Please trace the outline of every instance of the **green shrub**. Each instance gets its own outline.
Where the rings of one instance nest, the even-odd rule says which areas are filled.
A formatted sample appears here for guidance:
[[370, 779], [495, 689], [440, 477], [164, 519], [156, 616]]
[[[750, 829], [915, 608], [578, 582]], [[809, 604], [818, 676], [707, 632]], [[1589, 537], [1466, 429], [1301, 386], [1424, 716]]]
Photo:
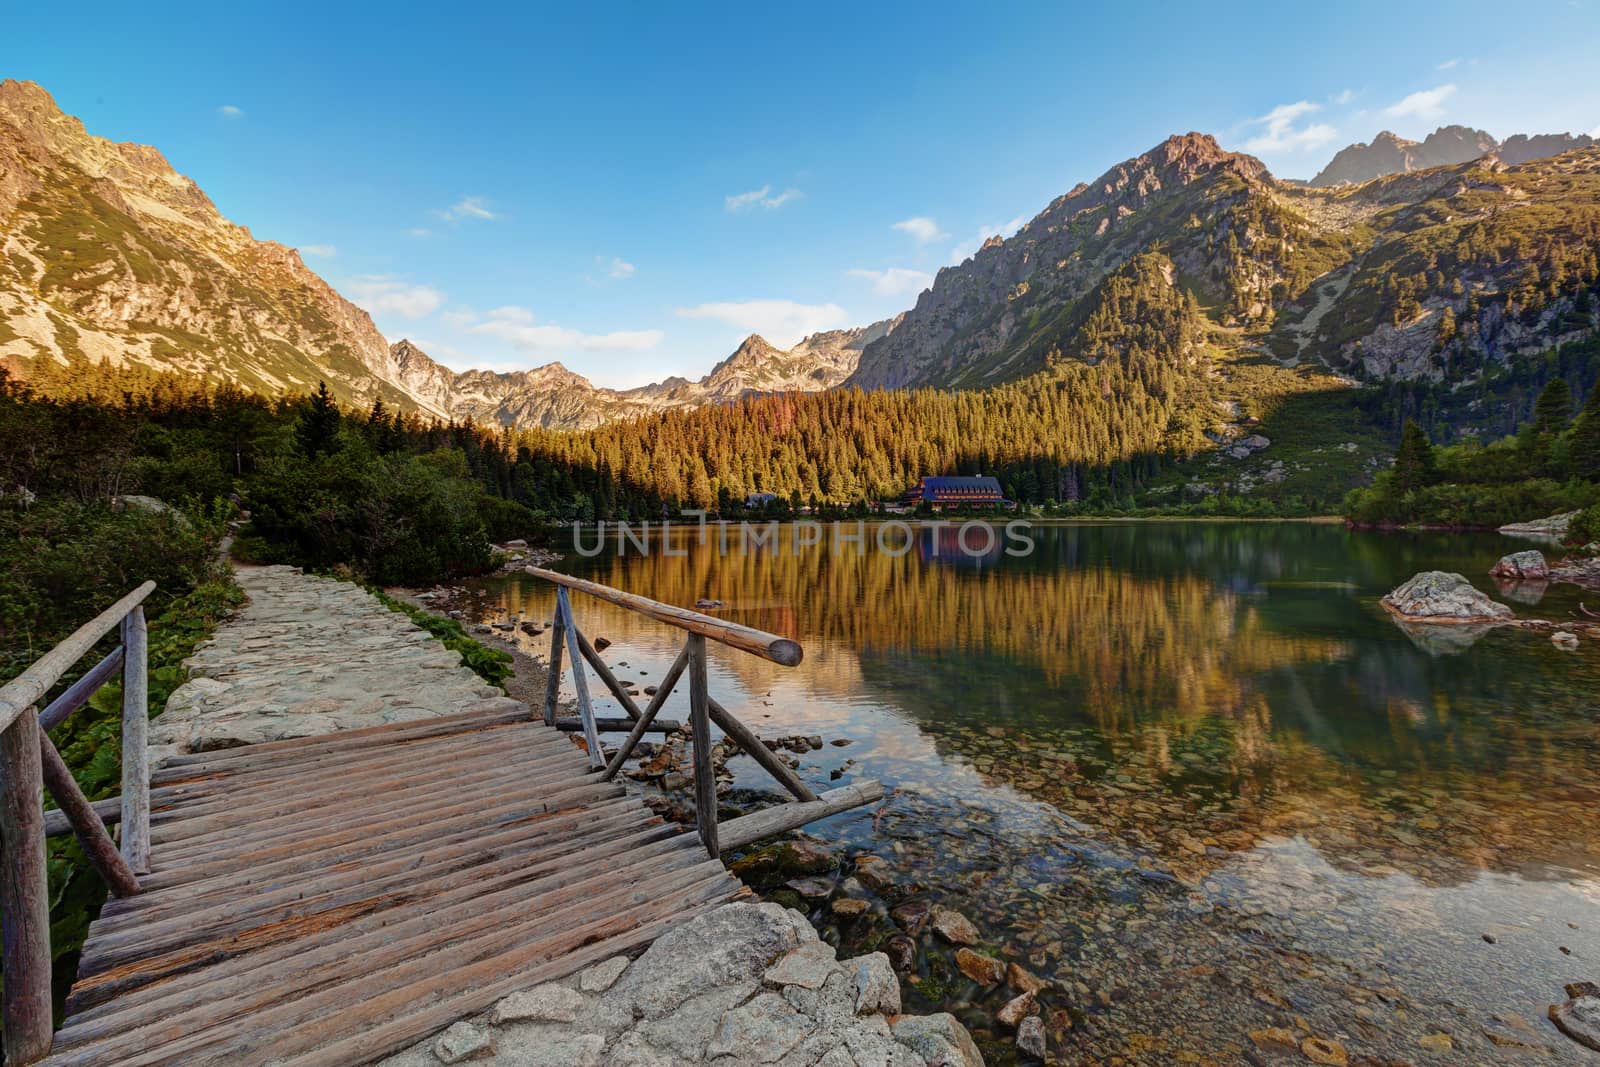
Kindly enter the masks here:
[[513, 673], [513, 657], [508, 653], [487, 646], [471, 638], [457, 621], [429, 613], [407, 602], [394, 598], [379, 588], [368, 586], [368, 590], [390, 609], [405, 615], [436, 638], [447, 648], [461, 655], [463, 664], [489, 683], [503, 689], [505, 680]]
[[1573, 518], [1568, 533], [1567, 541], [1571, 544], [1580, 546], [1600, 542], [1600, 502], [1586, 508]]

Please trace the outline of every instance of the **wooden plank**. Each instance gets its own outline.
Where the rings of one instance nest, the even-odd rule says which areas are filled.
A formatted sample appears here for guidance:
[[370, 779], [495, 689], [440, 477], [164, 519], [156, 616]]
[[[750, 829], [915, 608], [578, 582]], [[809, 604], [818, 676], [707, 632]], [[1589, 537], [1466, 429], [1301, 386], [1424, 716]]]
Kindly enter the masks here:
[[597, 731], [587, 680], [577, 640], [577, 629], [574, 622], [565, 589], [557, 589], [557, 616], [565, 626], [568, 650], [572, 663], [572, 674], [576, 691], [590, 765], [597, 770], [604, 766], [604, 758]]
[[[595, 730], [600, 733], [613, 733], [629, 731], [636, 726], [636, 720], [617, 717], [597, 717], [594, 721]], [[586, 728], [582, 719], [561, 717], [557, 719], [555, 725], [558, 730], [571, 733], [584, 732]], [[680, 730], [683, 724], [679, 720], [661, 719], [646, 728], [647, 732], [671, 733]]]
[[[557, 902], [589, 899], [630, 878], [660, 879], [677, 870], [703, 862], [696, 849], [685, 850], [675, 827], [657, 827], [630, 838], [619, 838], [582, 852], [504, 870], [476, 885], [423, 886], [410, 892], [372, 894], [351, 903], [274, 922], [254, 922], [237, 931], [190, 930], [148, 945], [132, 945], [113, 959], [116, 965], [92, 976], [81, 976], [73, 991], [73, 1010], [106, 1002], [114, 1007], [97, 1025], [107, 1032], [153, 1022], [176, 1026], [187, 1014], [196, 1026], [225, 1022], [222, 1005], [230, 998], [240, 997], [251, 1011], [295, 998], [305, 988], [326, 987], [332, 976], [357, 977], [370, 989], [366, 976], [377, 968], [420, 958], [447, 944], [525, 923], [530, 917], [555, 911]], [[194, 970], [195, 961], [203, 961], [204, 995], [167, 998], [171, 985]], [[63, 1031], [60, 1043], [75, 1044], [79, 1035]]]
[[[423, 913], [410, 920], [421, 940], [394, 945], [387, 927], [358, 938], [336, 937], [301, 959], [320, 965], [320, 984], [270, 981], [252, 975], [224, 988], [215, 988], [205, 1002], [138, 1027], [122, 1028], [114, 1040], [133, 1054], [117, 1061], [121, 1067], [177, 1062], [237, 1063], [257, 1051], [264, 1035], [270, 1035], [270, 1057], [278, 1060], [344, 1034], [376, 1013], [405, 1007], [407, 998], [436, 996], [442, 975], [458, 987], [492, 961], [505, 958], [508, 946], [518, 946], [537, 957], [548, 953], [547, 939], [554, 937], [562, 944], [575, 928], [569, 911], [579, 900], [602, 916], [610, 909], [660, 913], [652, 896], [709, 881], [725, 883], [730, 876], [702, 860], [663, 877], [652, 876], [647, 862], [632, 865], [623, 873], [566, 874], [559, 888], [547, 889], [536, 914], [517, 907], [479, 907], [467, 918], [448, 922]], [[248, 1014], [248, 1026], [217, 1026], [243, 1012]], [[60, 1035], [64, 1050], [75, 1046], [68, 1029]], [[358, 980], [362, 995], [352, 1000], [349, 983]], [[621, 905], [651, 885], [630, 909]], [[536, 893], [544, 886], [529, 882], [519, 889]], [[520, 899], [509, 892], [495, 899]]]
[[[44, 814], [46, 837], [62, 836], [73, 832], [73, 828], [65, 813], [58, 809], [47, 809]], [[121, 807], [120, 797], [113, 797], [108, 799], [92, 802], [90, 806], [96, 815], [104, 824], [111, 825], [120, 821]]]
[[85, 624], [14, 678], [0, 688], [0, 731], [5, 731], [17, 717], [40, 700], [75, 662], [82, 657], [155, 589], [155, 583], [147, 581]]
[[136, 915], [136, 922], [111, 929], [97, 927], [93, 934], [97, 950], [111, 951], [138, 944], [161, 944], [175, 936], [203, 929], [211, 937], [240, 932], [251, 927], [286, 922], [300, 916], [342, 908], [364, 900], [422, 886], [434, 894], [511, 871], [527, 874], [533, 867], [590, 848], [603, 849], [628, 835], [640, 844], [678, 832], [674, 828], [641, 812], [635, 803], [622, 807], [588, 809], [553, 832], [534, 834], [522, 827], [511, 833], [487, 836], [465, 850], [419, 855], [423, 848], [398, 850], [382, 859], [331, 871], [310, 870], [292, 884], [270, 892], [216, 898], [200, 907], [181, 904]]
[[658, 686], [656, 692], [632, 728], [628, 736], [608, 763], [602, 776], [603, 780], [613, 780], [624, 762], [636, 748], [644, 733], [651, 728], [658, 712], [670, 695], [687, 665], [689, 653], [687, 646], [681, 649]]
[[[550, 793], [595, 782], [594, 774], [563, 760], [555, 766], [535, 766], [499, 759], [454, 776], [396, 785], [382, 793], [385, 804], [354, 806], [348, 802], [349, 797], [331, 793], [324, 804], [311, 797], [303, 812], [285, 811], [260, 820], [226, 816], [198, 821], [193, 835], [182, 835], [184, 824], [173, 824], [174, 840], [161, 851], [164, 865], [179, 865], [191, 857], [223, 851], [243, 857], [278, 842], [309, 840], [326, 830], [354, 830], [382, 822], [392, 822], [397, 814], [412, 811], [432, 813], [437, 805], [491, 800], [515, 790], [520, 783], [535, 783]], [[249, 797], [241, 797], [241, 806], [249, 813]]]
[[727, 849], [738, 848], [822, 818], [876, 801], [884, 795], [880, 782], [868, 780], [825, 792], [814, 802], [793, 802], [778, 804], [755, 813], [730, 820], [720, 827], [722, 846]]
[[206, 752], [173, 755], [166, 759], [157, 780], [180, 777], [178, 771], [188, 774], [220, 773], [238, 767], [258, 768], [269, 764], [291, 764], [310, 755], [378, 748], [461, 732], [474, 727], [527, 721], [526, 707], [518, 706], [466, 711], [449, 715], [397, 724], [384, 724], [341, 731], [335, 734], [292, 738]]
[[692, 742], [692, 760], [694, 775], [696, 824], [701, 841], [712, 860], [719, 858], [717, 815], [718, 800], [712, 762], [705, 636], [691, 632], [686, 644], [690, 693], [690, 722]]
[[31, 710], [0, 729], [0, 982], [0, 1020], [6, 1064], [30, 1064], [50, 1050], [52, 1030], [51, 957], [47, 869], [42, 802], [43, 789], [39, 724]]
[[123, 674], [121, 819], [120, 826], [122, 855], [134, 873], [143, 874], [150, 871], [150, 783], [148, 763], [148, 675], [147, 630], [142, 606], [135, 605], [122, 620], [122, 644], [125, 650]]
[[43, 782], [65, 817], [89, 860], [114, 895], [124, 897], [136, 895], [140, 890], [138, 880], [105, 829], [105, 824], [89, 803], [49, 737], [43, 730], [38, 730]]
[[123, 662], [124, 649], [119, 645], [46, 707], [39, 715], [40, 727], [46, 731], [51, 730], [87, 703], [89, 699], [115, 675]]
[[708, 698], [708, 708], [711, 719], [751, 757], [791, 793], [801, 801], [814, 801], [819, 798], [775, 753], [768, 749], [760, 737], [713, 699]]
[[336, 752], [307, 755], [303, 771], [297, 774], [294, 763], [268, 762], [256, 768], [245, 765], [192, 778], [158, 784], [152, 797], [210, 802], [231, 796], [242, 778], [263, 789], [305, 783], [312, 786], [338, 779], [349, 767], [370, 768], [387, 767], [403, 769], [416, 765], [448, 764], [466, 755], [494, 748], [507, 752], [515, 748], [577, 754], [569, 741], [539, 723], [517, 722], [476, 728], [471, 732], [436, 736], [400, 743], [382, 748], [367, 748], [352, 752]]
[[308, 873], [303, 865], [276, 882], [250, 882], [241, 890], [231, 884], [214, 882], [201, 889], [155, 895], [146, 894], [138, 906], [101, 914], [90, 930], [96, 949], [103, 940], [112, 944], [119, 935], [148, 926], [154, 928], [170, 917], [199, 916], [219, 913], [246, 914], [253, 908], [294, 901], [379, 879], [395, 870], [423, 872], [433, 868], [456, 869], [472, 863], [482, 853], [524, 844], [533, 847], [563, 841], [576, 830], [592, 822], [597, 828], [616, 829], [616, 820], [625, 815], [631, 824], [648, 825], [657, 822], [635, 797], [620, 796], [534, 821], [498, 828], [484, 828], [437, 838], [430, 832], [394, 846], [372, 857], [360, 857], [322, 864]]
[[786, 666], [794, 666], [801, 662], [804, 652], [795, 641], [770, 633], [671, 605], [543, 568], [530, 566], [525, 568], [528, 573], [552, 582], [564, 589], [580, 591], [662, 622], [720, 642]]

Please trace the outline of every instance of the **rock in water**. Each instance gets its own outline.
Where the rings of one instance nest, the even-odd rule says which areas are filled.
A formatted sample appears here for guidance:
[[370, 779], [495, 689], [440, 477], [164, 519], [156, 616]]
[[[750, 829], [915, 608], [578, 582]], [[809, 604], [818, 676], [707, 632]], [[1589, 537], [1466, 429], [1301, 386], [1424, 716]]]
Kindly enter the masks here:
[[1045, 1025], [1039, 1016], [1033, 1015], [1023, 1019], [1018, 1027], [1016, 1039], [1016, 1047], [1024, 1053], [1039, 1059], [1044, 1059], [1047, 1054], [1047, 1042]]
[[1561, 1004], [1551, 1005], [1549, 1009], [1549, 1018], [1560, 1031], [1574, 1041], [1600, 1053], [1600, 988], [1589, 982], [1570, 983], [1564, 988], [1570, 998]]
[[956, 952], [955, 961], [958, 968], [970, 979], [984, 985], [996, 985], [1003, 981], [1005, 974], [1005, 965], [999, 960], [967, 948], [961, 948]]
[[1489, 572], [1493, 577], [1515, 580], [1544, 580], [1549, 578], [1549, 571], [1545, 558], [1540, 551], [1531, 549], [1510, 554], [1501, 558]]
[[979, 939], [979, 932], [972, 922], [959, 912], [941, 905], [933, 908], [931, 915], [931, 924], [934, 930], [948, 942], [959, 945], [969, 945], [977, 943]]
[[1388, 610], [1407, 620], [1447, 624], [1509, 621], [1513, 615], [1510, 608], [1493, 600], [1473, 587], [1463, 575], [1448, 572], [1429, 571], [1419, 573], [1383, 598], [1382, 603]]
[[1569, 632], [1561, 631], [1552, 634], [1551, 639], [1553, 644], [1558, 648], [1570, 651], [1579, 648], [1579, 638], [1574, 634]]

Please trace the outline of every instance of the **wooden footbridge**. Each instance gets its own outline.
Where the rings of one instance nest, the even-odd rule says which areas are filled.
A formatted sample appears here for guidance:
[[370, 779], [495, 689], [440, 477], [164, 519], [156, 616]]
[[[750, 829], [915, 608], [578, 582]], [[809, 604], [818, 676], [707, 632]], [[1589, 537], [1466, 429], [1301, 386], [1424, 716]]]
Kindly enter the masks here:
[[[882, 793], [871, 781], [817, 796], [707, 691], [708, 639], [788, 666], [800, 662], [801, 648], [791, 640], [555, 573], [533, 571], [558, 586], [548, 692], [540, 718], [523, 708], [464, 714], [176, 757], [148, 771], [144, 584], [89, 623], [0, 690], [0, 922], [3, 926], [3, 1026], [6, 1063], [64, 1065], [261, 1064], [339, 1067], [375, 1061], [489, 1005], [508, 992], [560, 977], [619, 953], [634, 952], [692, 914], [748, 893], [720, 862], [720, 852], [870, 801]], [[73, 832], [113, 893], [88, 935], [60, 1031], [53, 1032], [45, 838], [50, 832]], [[639, 709], [574, 623], [567, 589], [591, 594], [687, 632], [686, 643], [648, 706]], [[698, 837], [658, 818], [614, 778], [683, 676], [688, 680]], [[120, 670], [123, 680], [123, 785], [119, 801], [88, 803], [47, 735]], [[719, 825], [710, 751], [712, 722], [777, 778], [796, 799]], [[627, 713], [628, 736], [606, 761], [582, 664], [587, 664]], [[119, 628], [121, 644], [39, 713], [33, 710], [77, 661]], [[562, 656], [572, 667], [580, 714], [571, 724], [556, 716]], [[582, 730], [586, 753], [565, 738], [562, 728]], [[46, 788], [61, 810], [42, 809]], [[120, 846], [106, 824], [120, 823]]]

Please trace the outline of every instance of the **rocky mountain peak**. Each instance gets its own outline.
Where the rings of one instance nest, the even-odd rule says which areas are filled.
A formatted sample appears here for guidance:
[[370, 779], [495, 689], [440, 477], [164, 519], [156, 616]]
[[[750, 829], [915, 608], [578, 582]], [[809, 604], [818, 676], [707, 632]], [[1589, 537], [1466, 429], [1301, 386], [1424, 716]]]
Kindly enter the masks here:
[[1516, 134], [1501, 143], [1486, 131], [1462, 125], [1448, 125], [1436, 129], [1420, 142], [1402, 138], [1390, 131], [1381, 131], [1370, 144], [1357, 142], [1342, 149], [1309, 183], [1313, 186], [1356, 184], [1393, 174], [1470, 162], [1492, 156], [1511, 165], [1558, 154], [1595, 143], [1588, 135], [1556, 134], [1534, 135]]

